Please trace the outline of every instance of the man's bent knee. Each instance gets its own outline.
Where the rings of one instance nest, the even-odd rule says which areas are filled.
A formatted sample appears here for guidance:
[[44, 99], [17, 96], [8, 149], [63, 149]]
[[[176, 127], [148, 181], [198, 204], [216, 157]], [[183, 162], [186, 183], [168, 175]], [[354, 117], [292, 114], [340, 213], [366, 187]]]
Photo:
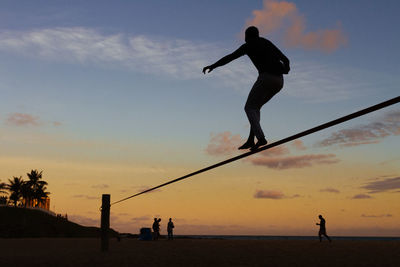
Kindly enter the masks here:
[[247, 102], [244, 108], [244, 109], [246, 113], [249, 112], [255, 111], [259, 111], [261, 109], [257, 106], [252, 104], [247, 104]]

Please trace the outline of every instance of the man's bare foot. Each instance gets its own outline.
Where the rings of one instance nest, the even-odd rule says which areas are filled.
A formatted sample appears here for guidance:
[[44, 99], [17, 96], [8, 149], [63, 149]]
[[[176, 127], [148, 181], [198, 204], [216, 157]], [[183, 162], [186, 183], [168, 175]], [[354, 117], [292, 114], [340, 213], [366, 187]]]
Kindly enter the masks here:
[[257, 141], [257, 143], [250, 148], [251, 151], [255, 151], [256, 150], [260, 147], [266, 145], [268, 143], [266, 139], [264, 138], [262, 139]]
[[239, 150], [248, 149], [254, 146], [255, 145], [254, 141], [248, 141], [250, 140], [246, 141], [243, 145], [238, 148]]

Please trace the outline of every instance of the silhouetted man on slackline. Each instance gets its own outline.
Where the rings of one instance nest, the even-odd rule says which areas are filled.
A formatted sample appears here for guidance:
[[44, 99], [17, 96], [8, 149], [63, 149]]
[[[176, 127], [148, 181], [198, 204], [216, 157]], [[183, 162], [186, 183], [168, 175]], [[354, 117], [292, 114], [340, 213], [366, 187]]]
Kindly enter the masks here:
[[331, 241], [331, 240], [327, 234], [326, 231], [326, 222], [324, 218], [323, 219], [322, 215], [319, 215], [320, 223], [317, 223], [315, 224], [320, 226], [319, 235], [319, 239], [321, 243], [322, 241], [322, 235], [324, 235], [329, 241], [330, 243]]
[[[222, 58], [215, 63], [203, 68], [203, 73], [211, 72], [215, 68], [222, 66], [246, 54], [251, 60], [259, 72], [259, 75], [250, 92], [245, 107], [245, 111], [250, 123], [250, 133], [248, 139], [239, 149], [248, 149], [255, 150], [262, 146], [268, 144], [260, 125], [260, 108], [266, 103], [277, 93], [283, 88], [283, 74], [288, 74], [290, 69], [289, 60], [273, 43], [266, 39], [259, 36], [259, 31], [255, 26], [249, 26], [245, 32], [245, 43], [232, 53]], [[257, 143], [254, 142], [254, 137], [257, 137]]]

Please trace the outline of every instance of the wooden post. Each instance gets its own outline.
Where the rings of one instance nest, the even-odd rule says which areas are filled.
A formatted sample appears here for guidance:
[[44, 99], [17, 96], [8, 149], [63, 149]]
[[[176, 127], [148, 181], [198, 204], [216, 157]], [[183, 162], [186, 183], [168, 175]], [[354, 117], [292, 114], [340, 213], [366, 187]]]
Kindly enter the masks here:
[[102, 197], [101, 218], [101, 251], [103, 252], [108, 251], [109, 247], [109, 237], [110, 217], [110, 194], [103, 194]]

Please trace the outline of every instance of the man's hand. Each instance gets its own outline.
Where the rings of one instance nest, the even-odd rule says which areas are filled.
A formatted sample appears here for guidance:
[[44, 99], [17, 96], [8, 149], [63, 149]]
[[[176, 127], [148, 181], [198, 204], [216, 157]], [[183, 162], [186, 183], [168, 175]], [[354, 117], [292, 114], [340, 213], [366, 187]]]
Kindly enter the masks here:
[[284, 64], [286, 65], [284, 65], [284, 69], [283, 72], [284, 70], [283, 74], [288, 74], [290, 70], [290, 69], [289, 65]]
[[206, 74], [207, 73], [207, 69], [209, 74], [214, 68], [211, 66], [213, 65], [210, 65], [203, 68], [203, 73]]

